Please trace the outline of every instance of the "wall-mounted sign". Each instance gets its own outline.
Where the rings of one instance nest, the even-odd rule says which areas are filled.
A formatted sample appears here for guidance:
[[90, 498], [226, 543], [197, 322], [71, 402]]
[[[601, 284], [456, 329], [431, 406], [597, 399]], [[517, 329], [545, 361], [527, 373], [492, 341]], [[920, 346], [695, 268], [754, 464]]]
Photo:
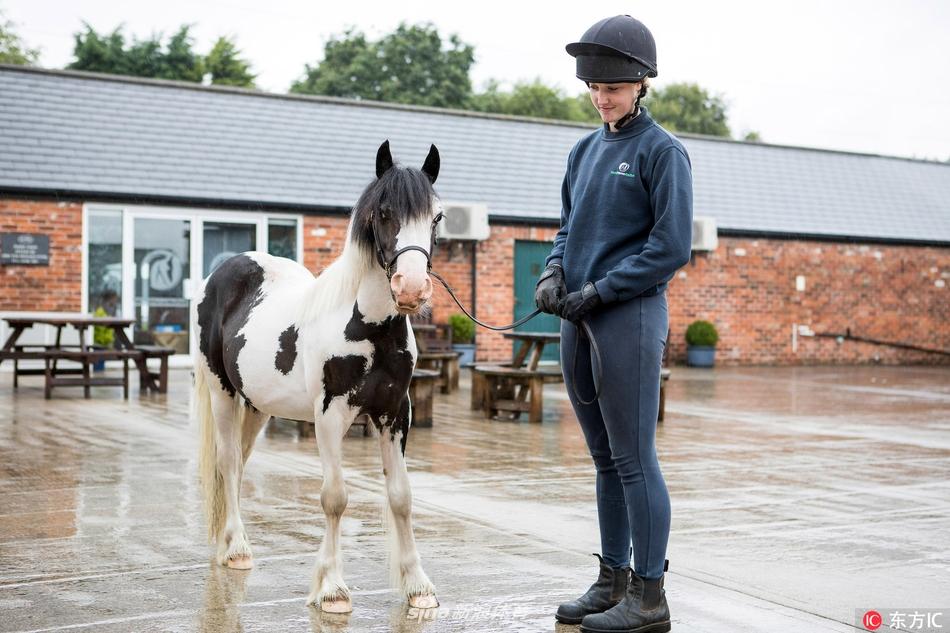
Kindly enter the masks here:
[[49, 265], [49, 236], [41, 234], [11, 233], [2, 233], [0, 237], [0, 265]]

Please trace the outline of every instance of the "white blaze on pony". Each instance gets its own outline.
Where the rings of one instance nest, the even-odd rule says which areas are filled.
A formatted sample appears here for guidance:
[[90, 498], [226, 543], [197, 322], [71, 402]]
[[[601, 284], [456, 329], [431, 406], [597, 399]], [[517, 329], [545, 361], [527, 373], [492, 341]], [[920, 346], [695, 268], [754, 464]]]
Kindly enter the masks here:
[[411, 525], [411, 495], [404, 457], [410, 421], [408, 390], [417, 352], [407, 315], [420, 312], [433, 294], [428, 268], [441, 208], [433, 188], [440, 166], [438, 151], [433, 144], [422, 170], [394, 166], [387, 140], [377, 151], [377, 179], [364, 190], [351, 215], [347, 242], [340, 257], [316, 278], [297, 262], [252, 251], [227, 260], [206, 280], [192, 317], [200, 345], [195, 360], [195, 401], [201, 429], [200, 466], [210, 538], [217, 543], [217, 563], [239, 569], [251, 569], [252, 555], [239, 510], [242, 473], [260, 428], [272, 416], [314, 421], [323, 474], [321, 501], [328, 527], [317, 558], [308, 602], [330, 612], [351, 612], [350, 594], [342, 575], [339, 522], [348, 502], [341, 464], [343, 435], [358, 416], [364, 416], [378, 428], [393, 540], [390, 555], [392, 576], [413, 607], [437, 607], [434, 587], [421, 567]]

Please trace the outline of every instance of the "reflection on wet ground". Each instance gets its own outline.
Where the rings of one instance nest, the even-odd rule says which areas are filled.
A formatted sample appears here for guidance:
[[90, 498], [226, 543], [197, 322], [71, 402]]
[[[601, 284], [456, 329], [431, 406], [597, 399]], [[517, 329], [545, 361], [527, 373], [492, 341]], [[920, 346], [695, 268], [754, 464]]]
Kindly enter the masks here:
[[[380, 507], [382, 476], [376, 440], [349, 436], [344, 443], [349, 505], [343, 521], [344, 572], [353, 594], [354, 613], [344, 616], [324, 614], [303, 605], [323, 527], [319, 500], [320, 467], [314, 442], [288, 423], [272, 424], [261, 437], [249, 464], [243, 490], [243, 513], [257, 561], [251, 573], [216, 567], [206, 542], [195, 472], [195, 432], [189, 418], [188, 371], [175, 371], [169, 396], [135, 394], [126, 402], [115, 389], [99, 388], [90, 402], [66, 391], [45, 402], [40, 381], [23, 381], [15, 394], [7, 373], [0, 380], [0, 631], [543, 631], [575, 631], [552, 620], [556, 604], [586, 589], [596, 570], [597, 533], [593, 502], [593, 468], [562, 388], [549, 387], [544, 424], [490, 421], [469, 412], [466, 376], [460, 393], [437, 397], [435, 428], [412, 430], [408, 450], [416, 536], [426, 570], [439, 589], [440, 609], [412, 610], [388, 587]], [[667, 590], [676, 631], [854, 631], [855, 613], [869, 609], [950, 610], [950, 369], [921, 367], [674, 368], [667, 394], [666, 421], [657, 429], [660, 458], [674, 505]]]

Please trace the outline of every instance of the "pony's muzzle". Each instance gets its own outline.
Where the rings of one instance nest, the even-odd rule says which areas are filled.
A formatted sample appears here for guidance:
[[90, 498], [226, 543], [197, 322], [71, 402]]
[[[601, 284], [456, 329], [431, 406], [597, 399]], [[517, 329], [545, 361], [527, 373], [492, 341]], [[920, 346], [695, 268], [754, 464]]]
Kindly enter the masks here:
[[430, 300], [433, 290], [432, 282], [427, 273], [419, 277], [411, 276], [398, 272], [391, 278], [391, 289], [398, 311], [408, 313], [417, 313]]

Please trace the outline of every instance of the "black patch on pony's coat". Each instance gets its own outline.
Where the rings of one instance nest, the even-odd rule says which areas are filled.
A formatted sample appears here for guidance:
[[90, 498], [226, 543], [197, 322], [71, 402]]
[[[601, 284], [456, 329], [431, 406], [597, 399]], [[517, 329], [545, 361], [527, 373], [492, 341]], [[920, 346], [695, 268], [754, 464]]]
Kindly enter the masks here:
[[[354, 304], [352, 316], [344, 331], [345, 339], [352, 342], [369, 341], [373, 346], [372, 364], [367, 369], [365, 357], [354, 355], [329, 358], [324, 365], [324, 413], [333, 397], [349, 393], [347, 404], [358, 409], [358, 415], [367, 414], [379, 431], [385, 426], [390, 426], [392, 435], [402, 431], [401, 447], [404, 454], [409, 429], [410, 415], [408, 393], [414, 362], [408, 347], [409, 331], [405, 315], [389, 317], [379, 323], [366, 323], [358, 305]], [[380, 419], [386, 416], [385, 425]]]
[[197, 318], [200, 329], [199, 348], [210, 368], [230, 396], [240, 393], [249, 407], [254, 407], [242, 391], [243, 384], [237, 365], [237, 358], [246, 341], [243, 335], [237, 335], [248, 321], [250, 313], [263, 299], [262, 290], [264, 270], [257, 262], [245, 255], [237, 255], [225, 261], [212, 273], [206, 284], [203, 298], [197, 308]]
[[326, 412], [332, 399], [337, 396], [344, 395], [357, 385], [366, 372], [366, 358], [358, 355], [349, 355], [332, 357], [325, 362], [323, 375], [324, 389], [323, 412]]
[[283, 331], [279, 337], [279, 347], [275, 357], [275, 368], [283, 374], [289, 374], [293, 367], [296, 359], [297, 353], [296, 345], [299, 333], [298, 329], [292, 325]]

